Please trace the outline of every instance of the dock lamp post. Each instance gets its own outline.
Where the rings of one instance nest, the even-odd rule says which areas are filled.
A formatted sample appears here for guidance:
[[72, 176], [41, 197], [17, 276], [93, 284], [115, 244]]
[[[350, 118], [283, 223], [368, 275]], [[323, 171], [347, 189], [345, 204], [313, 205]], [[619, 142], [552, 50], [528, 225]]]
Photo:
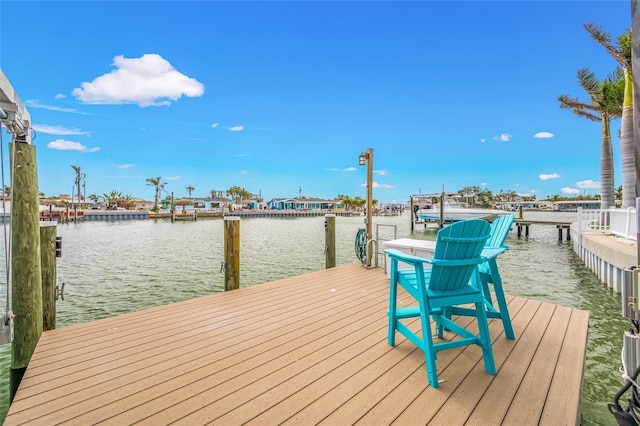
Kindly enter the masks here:
[[367, 202], [365, 223], [366, 227], [367, 240], [366, 249], [366, 267], [371, 267], [372, 252], [372, 248], [370, 243], [372, 239], [372, 225], [373, 183], [373, 149], [369, 148], [366, 152], [361, 153], [359, 157], [359, 165], [363, 166], [367, 163], [367, 196], [366, 200]]

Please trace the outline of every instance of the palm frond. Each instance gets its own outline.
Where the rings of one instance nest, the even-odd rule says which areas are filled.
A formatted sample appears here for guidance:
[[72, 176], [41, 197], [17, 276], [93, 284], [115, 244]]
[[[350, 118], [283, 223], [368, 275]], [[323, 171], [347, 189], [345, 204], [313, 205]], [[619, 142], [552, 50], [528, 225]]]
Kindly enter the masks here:
[[622, 49], [612, 44], [612, 42], [610, 34], [604, 31], [602, 27], [591, 22], [584, 25], [585, 30], [590, 34], [594, 41], [595, 41], [604, 47], [607, 52], [622, 66], [625, 71], [630, 72], [631, 70], [631, 62], [627, 58], [627, 57], [622, 51]]

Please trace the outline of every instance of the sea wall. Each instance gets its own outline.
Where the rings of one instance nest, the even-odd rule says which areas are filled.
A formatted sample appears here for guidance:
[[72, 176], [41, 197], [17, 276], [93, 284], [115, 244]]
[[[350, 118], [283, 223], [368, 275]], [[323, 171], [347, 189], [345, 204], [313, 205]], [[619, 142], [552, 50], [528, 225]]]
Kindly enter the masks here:
[[638, 265], [636, 242], [617, 236], [600, 232], [582, 232], [581, 236], [578, 233], [577, 224], [573, 223], [571, 227], [571, 234], [574, 250], [587, 267], [600, 279], [600, 281], [617, 293], [621, 293], [622, 289], [623, 271], [632, 267]]

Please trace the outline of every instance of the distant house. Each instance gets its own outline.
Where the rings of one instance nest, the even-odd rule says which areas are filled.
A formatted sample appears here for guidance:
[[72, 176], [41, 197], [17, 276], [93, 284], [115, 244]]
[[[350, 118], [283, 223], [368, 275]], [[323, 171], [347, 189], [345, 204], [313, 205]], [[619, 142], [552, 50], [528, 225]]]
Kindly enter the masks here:
[[268, 202], [267, 203], [267, 208], [275, 210], [327, 210], [338, 209], [343, 207], [342, 201], [338, 200], [329, 200], [314, 198], [275, 198]]
[[573, 201], [558, 201], [553, 203], [553, 211], [561, 211], [576, 212], [579, 207], [586, 209], [601, 209], [601, 200], [577, 200]]
[[516, 211], [521, 207], [525, 210], [551, 210], [553, 207], [553, 202], [546, 200], [537, 200], [535, 201], [520, 201], [498, 202], [494, 203], [496, 208], [505, 210]]
[[[154, 201], [150, 201], [141, 199], [135, 199], [134, 201], [136, 210], [150, 210], [154, 207], [155, 203]], [[99, 203], [96, 204], [99, 205]]]
[[225, 209], [229, 209], [229, 199], [222, 197], [199, 197], [193, 198], [194, 204], [195, 209], [201, 209], [209, 211], [217, 211], [221, 212]]

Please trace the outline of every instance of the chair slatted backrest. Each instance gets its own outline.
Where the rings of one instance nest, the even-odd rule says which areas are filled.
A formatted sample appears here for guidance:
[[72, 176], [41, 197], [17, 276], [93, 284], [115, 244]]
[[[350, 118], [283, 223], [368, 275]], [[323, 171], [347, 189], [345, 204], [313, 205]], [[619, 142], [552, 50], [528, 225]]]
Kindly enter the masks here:
[[495, 219], [491, 224], [491, 235], [486, 244], [487, 247], [505, 247], [504, 243], [509, 233], [516, 218], [512, 215], [503, 215]]
[[467, 285], [476, 266], [484, 261], [480, 254], [490, 234], [490, 224], [482, 219], [471, 219], [456, 222], [443, 228], [438, 232], [429, 283], [425, 283], [431, 291], [455, 291]]

